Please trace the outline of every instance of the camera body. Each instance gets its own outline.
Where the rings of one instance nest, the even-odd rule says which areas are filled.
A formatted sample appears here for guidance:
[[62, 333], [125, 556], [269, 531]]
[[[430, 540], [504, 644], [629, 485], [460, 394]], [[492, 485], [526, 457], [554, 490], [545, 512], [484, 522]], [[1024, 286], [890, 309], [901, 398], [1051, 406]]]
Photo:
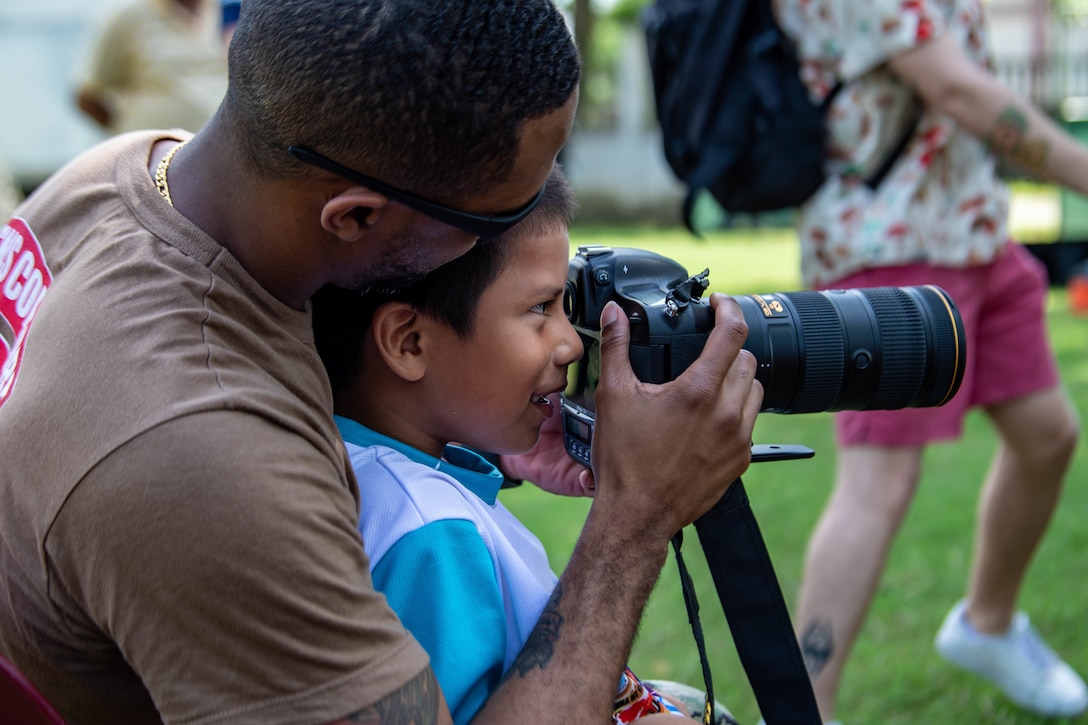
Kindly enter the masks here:
[[[736, 297], [750, 331], [744, 346], [758, 361], [756, 377], [764, 388], [763, 411], [787, 414], [842, 410], [892, 409], [941, 405], [953, 397], [961, 384], [967, 360], [962, 319], [951, 297], [937, 286], [918, 286], [754, 294]], [[608, 301], [617, 302], [630, 322], [630, 362], [635, 375], [644, 382], [659, 384], [674, 380], [701, 354], [714, 323], [714, 312], [702, 297], [708, 286], [708, 269], [692, 277], [676, 261], [646, 250], [583, 245], [570, 261], [564, 301], [566, 315], [583, 339], [586, 354], [572, 369], [561, 405], [567, 452], [588, 467], [595, 419], [594, 397], [600, 374], [600, 315]]]
[[643, 382], [661, 383], [674, 379], [700, 354], [713, 323], [713, 311], [700, 299], [707, 286], [708, 270], [696, 277], [689, 278], [685, 269], [675, 261], [641, 249], [617, 249], [601, 246], [582, 246], [569, 264], [568, 279], [564, 301], [566, 313], [572, 324], [583, 337], [599, 340], [599, 319], [605, 305], [610, 299], [620, 305], [631, 324], [630, 358], [635, 375]]
[[635, 376], [644, 382], [663, 383], [675, 378], [701, 353], [713, 324], [713, 312], [700, 298], [706, 287], [707, 274], [689, 278], [685, 269], [674, 260], [640, 249], [616, 249], [605, 246], [582, 246], [570, 262], [564, 302], [565, 312], [582, 339], [586, 349], [582, 361], [572, 369], [573, 375], [561, 405], [565, 442], [568, 454], [588, 467], [595, 415], [592, 397], [599, 377], [600, 351], [600, 315], [608, 301], [617, 301], [630, 323], [630, 359]]

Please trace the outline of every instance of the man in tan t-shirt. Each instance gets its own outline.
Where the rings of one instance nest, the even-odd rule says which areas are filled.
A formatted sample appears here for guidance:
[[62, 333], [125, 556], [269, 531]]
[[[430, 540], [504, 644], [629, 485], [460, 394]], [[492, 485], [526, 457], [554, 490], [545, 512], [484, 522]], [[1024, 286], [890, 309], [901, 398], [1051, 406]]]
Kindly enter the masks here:
[[[313, 344], [308, 299], [323, 285], [359, 288], [400, 284], [508, 228], [531, 210], [569, 132], [577, 100], [578, 58], [564, 20], [549, 0], [246, 0], [231, 44], [229, 90], [215, 117], [195, 136], [152, 130], [118, 136], [87, 152], [38, 188], [0, 233], [0, 649], [71, 722], [449, 723], [451, 718], [424, 653], [373, 589], [357, 528], [359, 492], [331, 415], [331, 392]], [[706, 351], [675, 383], [650, 387], [636, 381], [627, 359], [628, 322], [614, 304], [603, 315], [599, 434], [594, 447], [596, 494], [581, 539], [538, 626], [512, 670], [474, 722], [591, 723], [609, 720], [616, 682], [673, 534], [712, 506], [749, 463], [752, 427], [762, 399], [738, 306], [720, 295]], [[505, 462], [510, 474], [560, 488], [582, 473], [557, 445]]]

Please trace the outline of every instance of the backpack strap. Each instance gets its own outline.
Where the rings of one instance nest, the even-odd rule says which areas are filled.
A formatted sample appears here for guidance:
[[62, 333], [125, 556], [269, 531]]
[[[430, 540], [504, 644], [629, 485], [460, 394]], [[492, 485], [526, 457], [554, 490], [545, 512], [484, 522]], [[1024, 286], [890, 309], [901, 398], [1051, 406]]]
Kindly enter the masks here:
[[[908, 124], [904, 129], [896, 143], [873, 173], [866, 178], [865, 183], [874, 192], [881, 184], [907, 147], [915, 134], [925, 109], [920, 102], [914, 101], [914, 111]], [[842, 82], [837, 82], [832, 88], [821, 103], [821, 107], [826, 114], [837, 95], [843, 88]]]
[[866, 180], [866, 185], [873, 191], [877, 190], [887, 175], [910, 143], [920, 122], [924, 110], [921, 103], [915, 103], [915, 110], [911, 119], [894, 147], [887, 155], [881, 164]]

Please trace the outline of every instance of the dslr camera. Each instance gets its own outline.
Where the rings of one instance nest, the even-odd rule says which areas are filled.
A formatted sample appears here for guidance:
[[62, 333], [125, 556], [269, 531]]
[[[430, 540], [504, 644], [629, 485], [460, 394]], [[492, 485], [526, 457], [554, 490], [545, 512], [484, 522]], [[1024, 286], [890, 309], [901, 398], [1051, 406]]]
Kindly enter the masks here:
[[[763, 411], [787, 414], [845, 410], [893, 409], [942, 405], [954, 396], [963, 380], [966, 358], [963, 322], [955, 303], [945, 291], [933, 285], [754, 294], [737, 298], [750, 331], [745, 346], [758, 362], [756, 377], [764, 388]], [[709, 269], [691, 277], [676, 261], [642, 249], [582, 245], [570, 263], [564, 301], [566, 315], [584, 340], [586, 354], [572, 369], [561, 407], [567, 453], [588, 467], [595, 419], [594, 396], [600, 373], [600, 314], [607, 301], [617, 301], [629, 320], [631, 332], [630, 359], [635, 375], [644, 382], [663, 383], [675, 379], [700, 355], [715, 318], [709, 304], [701, 299], [708, 286]]]

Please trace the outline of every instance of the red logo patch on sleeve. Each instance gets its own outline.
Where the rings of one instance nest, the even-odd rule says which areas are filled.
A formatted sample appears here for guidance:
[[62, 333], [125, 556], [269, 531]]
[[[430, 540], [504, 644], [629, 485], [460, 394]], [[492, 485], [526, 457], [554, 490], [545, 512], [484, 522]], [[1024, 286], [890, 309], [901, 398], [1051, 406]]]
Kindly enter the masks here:
[[0, 338], [0, 405], [7, 401], [17, 376], [27, 333], [36, 312], [53, 279], [38, 241], [24, 220], [13, 217], [0, 231], [0, 316], [8, 323], [14, 334], [10, 346], [6, 339]]

